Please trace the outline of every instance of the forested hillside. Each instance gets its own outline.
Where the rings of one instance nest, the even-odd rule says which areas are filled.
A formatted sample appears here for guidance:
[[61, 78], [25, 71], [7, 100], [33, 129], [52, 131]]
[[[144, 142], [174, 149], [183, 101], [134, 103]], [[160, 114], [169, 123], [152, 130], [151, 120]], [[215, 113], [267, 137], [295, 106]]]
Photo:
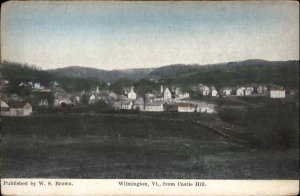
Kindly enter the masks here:
[[31, 65], [15, 63], [7, 62], [3, 62], [1, 65], [1, 71], [2, 77], [6, 79], [10, 82], [7, 90], [11, 93], [18, 93], [21, 89], [17, 86], [22, 82], [33, 82], [33, 83], [37, 82], [43, 85], [48, 85], [51, 81], [55, 81], [59, 83], [66, 91], [75, 91], [88, 90], [98, 85], [100, 88], [104, 88], [107, 84], [102, 81], [97, 79], [91, 78], [86, 78], [88, 79], [70, 77], [59, 75], [42, 70], [36, 67]]
[[55, 73], [55, 74], [64, 76], [80, 78], [86, 79], [87, 78], [92, 78], [99, 79], [106, 82], [110, 82], [110, 83], [114, 82], [120, 78], [128, 78], [134, 80], [138, 80], [144, 78], [148, 78], [149, 73], [155, 69], [149, 68], [134, 69], [116, 70], [107, 71], [109, 70], [103, 70], [87, 67], [73, 66], [69, 66], [71, 67], [66, 67], [62, 68], [47, 70], [51, 73]]
[[[107, 71], [81, 67], [69, 68], [46, 71], [33, 66], [7, 62], [2, 63], [2, 75], [10, 81], [11, 92], [18, 91], [17, 87], [20, 82], [39, 82], [44, 85], [52, 81], [57, 81], [66, 91], [75, 91], [88, 90], [98, 85], [100, 89], [107, 88], [105, 81], [106, 81], [108, 76], [113, 82], [110, 88], [120, 92], [123, 87], [133, 85], [140, 90], [140, 87], [150, 86], [157, 89], [159, 85], [176, 85], [184, 87], [201, 83], [209, 85], [213, 85], [218, 88], [256, 83], [257, 84], [272, 84], [281, 85], [287, 88], [299, 89], [299, 61], [283, 61], [273, 62], [261, 60], [248, 60], [246, 61], [225, 63], [209, 65], [184, 65], [182, 64], [166, 66], [154, 69], [131, 69], [119, 71]], [[71, 73], [66, 73], [68, 69]], [[96, 74], [101, 73], [100, 76]]]
[[70, 67], [54, 70], [50, 70], [51, 73], [55, 73], [62, 75], [83, 78], [96, 78], [104, 81], [108, 81], [113, 83], [117, 81], [121, 78], [125, 78], [137, 81], [143, 79], [151, 79], [160, 81], [160, 83], [170, 85], [179, 85], [183, 86], [192, 85], [200, 83], [212, 85], [219, 87], [241, 85], [255, 83], [284, 85], [283, 86], [291, 88], [298, 88], [299, 74], [299, 61], [276, 61], [254, 60], [245, 60], [247, 61], [232, 62], [206, 65], [192, 64], [177, 64], [164, 66], [157, 68], [133, 69], [108, 71], [95, 69], [84, 67]]
[[201, 83], [213, 85], [220, 87], [232, 86], [248, 84], [254, 83], [263, 84], [273, 84], [282, 85], [289, 88], [298, 88], [299, 84], [299, 61], [271, 62], [259, 60], [249, 60], [249, 61], [229, 63], [227, 65], [211, 66], [206, 66], [200, 69], [198, 68], [183, 72], [179, 72], [175, 77], [171, 77], [163, 79], [164, 83], [175, 84], [192, 84]]

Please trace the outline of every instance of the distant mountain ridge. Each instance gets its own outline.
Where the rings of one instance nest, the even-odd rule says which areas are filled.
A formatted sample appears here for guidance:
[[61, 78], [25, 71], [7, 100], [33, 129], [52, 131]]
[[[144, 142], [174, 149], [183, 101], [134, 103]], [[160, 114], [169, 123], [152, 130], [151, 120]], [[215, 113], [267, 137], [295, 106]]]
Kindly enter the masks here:
[[195, 71], [195, 72], [211, 70], [213, 69], [218, 70], [228, 70], [244, 69], [250, 66], [261, 67], [259, 68], [265, 67], [264, 68], [272, 66], [274, 67], [283, 66], [287, 66], [297, 64], [299, 65], [299, 60], [287, 61], [269, 61], [258, 59], [250, 59], [250, 60], [231, 62], [212, 64], [205, 65], [195, 64], [178, 64], [168, 65], [157, 68], [142, 68], [119, 70], [111, 70], [111, 71], [85, 67], [77, 66], [73, 66], [62, 68], [48, 70], [46, 71], [61, 75], [70, 77], [85, 78], [93, 78], [102, 80], [106, 82], [113, 82], [120, 78], [127, 78], [135, 80], [144, 79], [150, 79], [173, 78], [183, 74], [182, 73]]
[[144, 78], [146, 78], [149, 73], [155, 69], [149, 68], [134, 69], [118, 70], [111, 70], [111, 71], [85, 67], [77, 66], [71, 66], [69, 67], [61, 68], [49, 70], [46, 70], [49, 72], [66, 76], [70, 77], [87, 78], [94, 78], [102, 80], [106, 82], [113, 82], [119, 78], [129, 78], [134, 80], [138, 80]]
[[[133, 85], [138, 86], [142, 84], [150, 86], [163, 84], [164, 85], [179, 86], [185, 88], [189, 88], [200, 83], [215, 86], [216, 88], [229, 87], [234, 87], [238, 85], [257, 84], [270, 84], [281, 85], [287, 89], [299, 89], [299, 60], [287, 61], [278, 61], [274, 62], [261, 60], [246, 60], [246, 61], [222, 63], [209, 65], [204, 65], [192, 64], [188, 65], [182, 64], [170, 65], [157, 68], [148, 68], [106, 71], [108, 70], [99, 70], [94, 68], [80, 67], [76, 66], [52, 70], [42, 70], [34, 65], [30, 65], [10, 62], [0, 62], [0, 72], [2, 79], [7, 79], [9, 83], [7, 91], [9, 94], [16, 93], [20, 95], [28, 93], [26, 89], [19, 88], [19, 84], [23, 82], [37, 82], [46, 85], [53, 81], [57, 81], [66, 91], [71, 92], [89, 90], [97, 86], [101, 89], [107, 88], [106, 82], [111, 82], [114, 87], [118, 88], [122, 86], [129, 86]], [[154, 81], [142, 80], [139, 79], [154, 79]]]

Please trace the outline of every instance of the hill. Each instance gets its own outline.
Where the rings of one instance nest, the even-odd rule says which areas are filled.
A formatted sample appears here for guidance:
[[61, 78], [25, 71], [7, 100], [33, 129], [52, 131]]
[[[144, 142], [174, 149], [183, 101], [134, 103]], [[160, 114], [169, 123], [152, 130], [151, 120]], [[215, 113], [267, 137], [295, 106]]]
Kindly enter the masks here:
[[108, 82], [113, 82], [118, 79], [121, 78], [127, 78], [135, 80], [138, 80], [144, 78], [148, 78], [147, 75], [154, 69], [134, 69], [118, 70], [114, 70], [110, 71], [97, 69], [93, 68], [84, 67], [76, 66], [69, 66], [71, 67], [60, 68], [56, 69], [48, 70], [50, 73], [54, 73], [60, 75], [71, 77], [84, 78], [93, 78], [102, 80]]
[[282, 85], [289, 88], [299, 88], [299, 61], [280, 61], [274, 62], [259, 60], [246, 60], [248, 61], [236, 62], [230, 62], [226, 64], [213, 65], [209, 66], [199, 67], [184, 72], [180, 72], [174, 77], [164, 78], [164, 81], [173, 84], [194, 84], [201, 83], [214, 85], [218, 87], [232, 86], [255, 83], [269, 84], [273, 84]]
[[187, 85], [201, 83], [217, 85], [217, 87], [228, 86], [235, 86], [240, 84], [259, 83], [269, 83], [287, 86], [293, 88], [298, 87], [299, 77], [299, 61], [268, 61], [257, 59], [243, 61], [204, 65], [196, 64], [177, 64], [164, 66], [157, 68], [132, 69], [107, 71], [91, 68], [75, 66], [51, 70], [48, 72], [71, 77], [86, 78], [94, 78], [109, 82], [113, 82], [121, 78], [127, 78], [132, 80], [149, 79], [155, 79], [164, 84], [176, 84]]
[[18, 86], [21, 82], [33, 82], [33, 83], [37, 82], [43, 85], [48, 85], [52, 81], [56, 81], [67, 91], [77, 91], [88, 90], [98, 85], [100, 89], [101, 88], [107, 86], [104, 82], [100, 80], [92, 78], [85, 78], [87, 79], [73, 77], [69, 77], [64, 75], [60, 75], [43, 70], [40, 69], [35, 66], [10, 62], [2, 62], [1, 65], [1, 71], [2, 77], [9, 81], [9, 85], [7, 89], [6, 89], [10, 95], [12, 93], [23, 94], [25, 89]]
[[255, 59], [251, 60], [206, 65], [192, 64], [177, 64], [159, 67], [160, 68], [147, 68], [135, 69], [115, 70], [109, 71], [92, 68], [75, 66], [50, 70], [40, 70], [33, 66], [23, 65], [8, 62], [2, 63], [2, 75], [9, 79], [12, 85], [17, 85], [21, 82], [28, 81], [46, 83], [55, 80], [62, 84], [65, 89], [69, 91], [87, 90], [97, 85], [101, 88], [107, 85], [103, 82], [121, 83], [125, 85], [124, 80], [131, 84], [137, 84], [134, 86], [139, 86], [139, 83], [148, 83], [144, 80], [154, 79], [159, 81], [159, 84], [187, 86], [201, 83], [205, 84], [214, 85], [219, 88], [221, 87], [241, 85], [254, 83], [273, 84], [282, 85], [288, 88], [299, 88], [299, 61], [268, 61]]

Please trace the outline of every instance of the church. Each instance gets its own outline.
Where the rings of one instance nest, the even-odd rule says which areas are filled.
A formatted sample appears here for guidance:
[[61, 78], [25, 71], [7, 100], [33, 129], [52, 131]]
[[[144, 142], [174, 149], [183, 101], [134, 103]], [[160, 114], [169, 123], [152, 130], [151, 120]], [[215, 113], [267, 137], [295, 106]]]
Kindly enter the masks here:
[[132, 100], [136, 100], [137, 96], [138, 95], [134, 92], [134, 88], [132, 85], [131, 90], [128, 94], [128, 99]]

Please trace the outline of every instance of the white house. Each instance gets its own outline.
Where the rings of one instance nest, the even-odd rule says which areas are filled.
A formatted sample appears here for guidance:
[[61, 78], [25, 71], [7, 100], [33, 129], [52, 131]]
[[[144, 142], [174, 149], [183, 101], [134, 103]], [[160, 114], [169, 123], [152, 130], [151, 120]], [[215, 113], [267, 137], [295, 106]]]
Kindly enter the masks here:
[[204, 113], [213, 113], [215, 112], [214, 107], [214, 105], [212, 104], [199, 104], [196, 109], [197, 112]]
[[244, 93], [245, 91], [245, 94], [246, 96], [251, 95], [254, 90], [254, 88], [252, 87], [246, 87]]
[[236, 90], [236, 95], [239, 96], [244, 96], [245, 92], [244, 94], [245, 91], [245, 88], [243, 87], [241, 87]]
[[172, 96], [170, 91], [167, 87], [164, 92], [164, 101], [168, 101], [172, 99]]
[[96, 103], [96, 95], [92, 94], [89, 98], [89, 104], [91, 104]]
[[218, 93], [216, 89], [212, 89], [211, 94], [212, 97], [217, 97], [218, 95]]
[[137, 97], [137, 95], [134, 91], [134, 87], [131, 87], [131, 90], [128, 94], [128, 99], [133, 100], [135, 100]]
[[[16, 102], [12, 102], [8, 111], [7, 110], [7, 106], [1, 102], [1, 115], [6, 116], [19, 116], [17, 117], [27, 116], [31, 115], [32, 111], [32, 106], [27, 102], [23, 101], [20, 101]], [[5, 106], [6, 111], [2, 111], [2, 105]]]
[[148, 102], [145, 106], [145, 111], [154, 112], [160, 112], [164, 111], [163, 104], [162, 102]]
[[285, 91], [283, 87], [272, 85], [274, 86], [270, 86], [269, 89], [270, 98], [285, 98]]
[[205, 96], [209, 95], [210, 91], [209, 87], [205, 85], [204, 85], [200, 87], [200, 90], [203, 96]]
[[230, 96], [232, 93], [232, 89], [228, 88], [226, 88], [222, 90], [223, 95], [228, 96]]
[[9, 107], [8, 104], [3, 101], [1, 101], [1, 116], [8, 116], [9, 111]]
[[193, 104], [189, 103], [179, 103], [178, 106], [178, 112], [194, 112], [195, 110], [195, 106]]

